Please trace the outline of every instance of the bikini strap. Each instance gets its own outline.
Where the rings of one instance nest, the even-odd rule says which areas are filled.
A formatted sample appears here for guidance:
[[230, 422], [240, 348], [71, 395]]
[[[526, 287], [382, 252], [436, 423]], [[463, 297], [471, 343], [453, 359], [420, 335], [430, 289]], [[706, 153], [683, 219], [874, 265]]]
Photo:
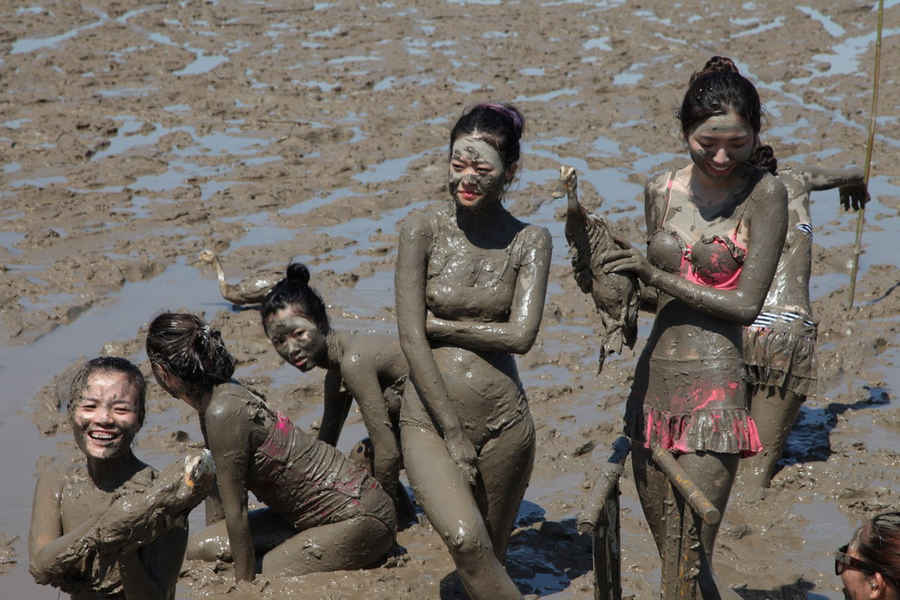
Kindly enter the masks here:
[[670, 203], [671, 192], [675, 173], [675, 170], [669, 172], [666, 185], [665, 198], [664, 210], [660, 219], [656, 226], [657, 231], [661, 229], [666, 221]]

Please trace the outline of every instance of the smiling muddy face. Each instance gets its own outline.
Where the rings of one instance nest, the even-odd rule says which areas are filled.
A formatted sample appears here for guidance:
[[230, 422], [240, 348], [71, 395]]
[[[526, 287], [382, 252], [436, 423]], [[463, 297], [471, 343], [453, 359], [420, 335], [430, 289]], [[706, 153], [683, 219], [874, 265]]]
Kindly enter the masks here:
[[716, 182], [727, 181], [740, 165], [749, 161], [755, 147], [755, 133], [745, 119], [731, 109], [726, 113], [709, 117], [691, 132], [687, 140], [692, 161], [706, 177]]
[[499, 151], [476, 133], [459, 137], [453, 144], [450, 162], [448, 188], [458, 207], [477, 211], [495, 205], [499, 201], [508, 178]]
[[129, 450], [136, 433], [140, 429], [139, 406], [139, 393], [125, 372], [98, 370], [89, 375], [81, 395], [72, 413], [73, 431], [76, 443], [83, 453], [90, 458], [105, 460], [116, 457]]
[[294, 307], [289, 306], [279, 310], [271, 315], [266, 322], [266, 333], [279, 355], [286, 361], [302, 371], [308, 371], [317, 366], [327, 350], [325, 336], [319, 327]]

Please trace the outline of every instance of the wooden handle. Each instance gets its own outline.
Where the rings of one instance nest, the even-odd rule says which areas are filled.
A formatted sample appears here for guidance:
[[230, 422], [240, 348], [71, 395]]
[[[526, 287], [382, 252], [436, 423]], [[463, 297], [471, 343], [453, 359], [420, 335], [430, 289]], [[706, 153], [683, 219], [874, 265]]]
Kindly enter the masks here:
[[713, 525], [719, 523], [721, 519], [721, 513], [710, 501], [694, 482], [690, 479], [685, 471], [668, 451], [659, 447], [654, 447], [652, 454], [653, 459], [656, 464], [666, 475], [672, 484], [685, 499], [691, 507], [702, 519], [706, 524]]

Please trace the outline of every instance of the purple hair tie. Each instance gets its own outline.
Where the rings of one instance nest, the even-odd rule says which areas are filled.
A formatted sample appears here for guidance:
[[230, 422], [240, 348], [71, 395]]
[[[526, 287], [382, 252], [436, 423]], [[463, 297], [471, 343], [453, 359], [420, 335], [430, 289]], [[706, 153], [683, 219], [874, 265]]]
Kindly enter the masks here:
[[495, 103], [483, 103], [476, 106], [495, 111], [505, 115], [511, 119], [517, 131], [521, 132], [523, 125], [522, 117], [515, 111], [501, 104]]

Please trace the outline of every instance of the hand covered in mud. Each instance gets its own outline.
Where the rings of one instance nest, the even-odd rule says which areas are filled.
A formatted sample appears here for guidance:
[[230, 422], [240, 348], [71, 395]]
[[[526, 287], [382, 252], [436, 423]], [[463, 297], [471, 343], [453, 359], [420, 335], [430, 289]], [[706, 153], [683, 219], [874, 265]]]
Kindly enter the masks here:
[[632, 272], [643, 282], [647, 284], [651, 284], [651, 279], [656, 269], [641, 252], [633, 248], [629, 247], [621, 250], [611, 251], [604, 254], [602, 258], [603, 262], [603, 272], [608, 273]]
[[474, 446], [470, 440], [462, 433], [445, 436], [445, 442], [451, 458], [461, 470], [464, 477], [470, 484], [474, 484], [476, 480], [477, 470], [475, 466], [477, 456]]
[[843, 210], [859, 210], [864, 207], [866, 203], [871, 200], [865, 183], [854, 183], [839, 187], [839, 192], [840, 202]]

